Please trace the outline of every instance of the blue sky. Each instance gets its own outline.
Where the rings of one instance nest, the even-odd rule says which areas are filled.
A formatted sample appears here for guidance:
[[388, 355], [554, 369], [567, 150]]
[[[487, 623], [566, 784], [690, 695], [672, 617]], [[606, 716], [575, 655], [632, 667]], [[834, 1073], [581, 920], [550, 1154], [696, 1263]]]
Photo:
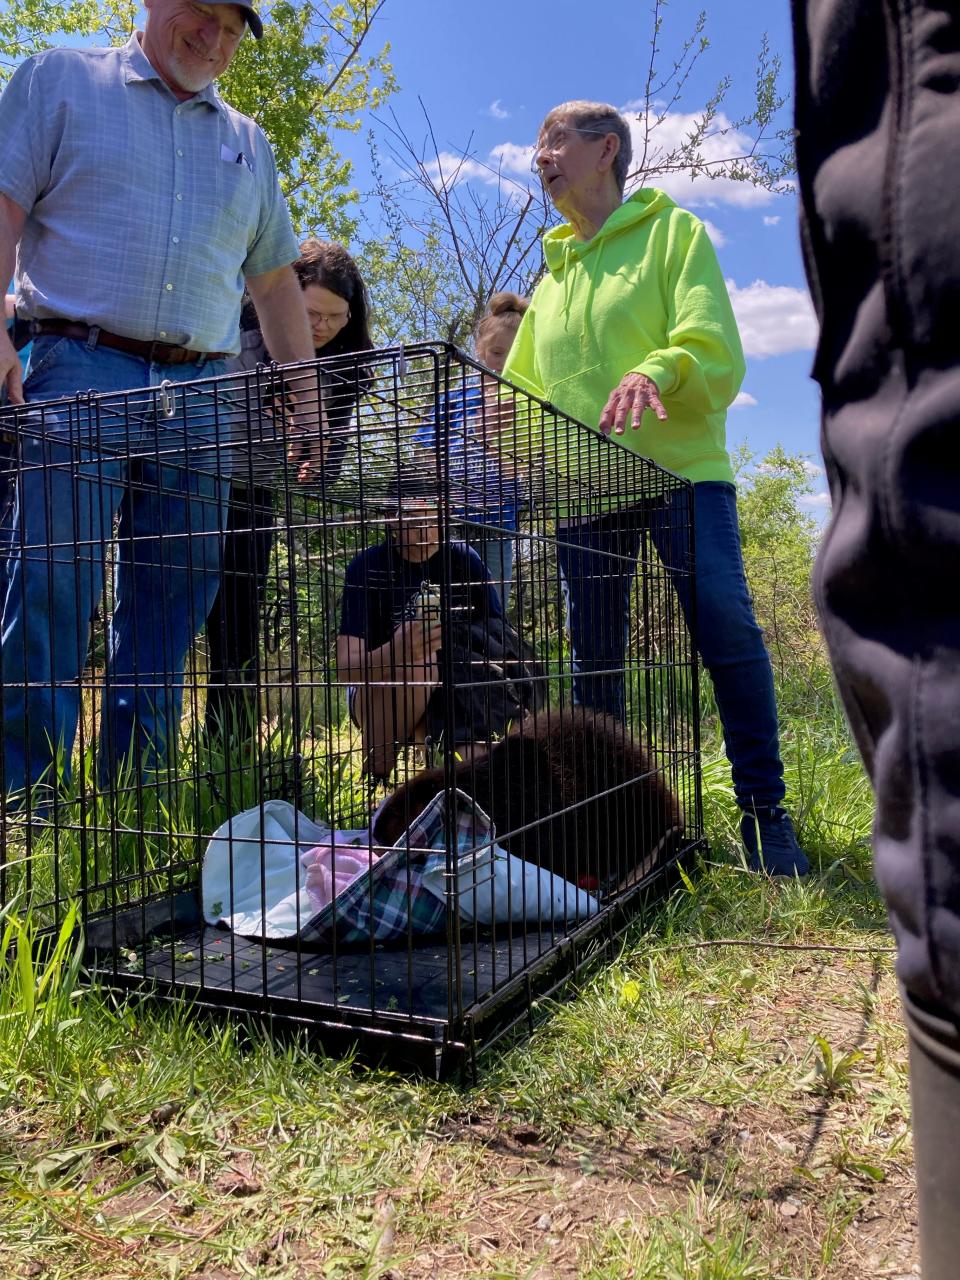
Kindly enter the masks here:
[[[652, 4], [608, 4], [596, 7], [567, 0], [482, 0], [476, 5], [452, 4], [447, 0], [388, 0], [375, 34], [392, 42], [392, 58], [400, 88], [391, 105], [412, 138], [419, 140], [425, 132], [417, 96], [429, 111], [441, 148], [462, 152], [473, 134], [471, 150], [482, 161], [503, 144], [529, 148], [545, 112], [559, 101], [579, 97], [610, 101], [622, 109], [640, 97], [648, 63]], [[749, 362], [743, 391], [750, 400], [731, 410], [727, 432], [731, 449], [745, 441], [759, 454], [781, 442], [789, 451], [807, 453], [818, 466], [818, 395], [808, 376], [815, 334], [798, 245], [796, 200], [792, 194], [773, 196], [740, 183], [698, 181], [674, 177], [669, 193], [709, 223], [726, 278], [737, 286], [732, 291]], [[710, 47], [688, 83], [677, 109], [690, 114], [701, 109], [724, 74], [734, 80], [724, 108], [732, 120], [749, 110], [758, 48], [765, 31], [784, 64], [784, 86], [790, 89], [792, 70], [788, 0], [762, 5], [736, 0], [715, 0], [707, 12]], [[663, 33], [666, 53], [676, 50], [695, 22], [700, 4], [676, 0], [665, 10]], [[363, 186], [366, 165], [363, 140], [344, 148], [356, 160], [358, 185]], [[821, 496], [810, 505], [818, 515], [825, 511], [824, 479], [818, 471], [814, 481]], [[522, 177], [522, 157], [518, 157], [517, 176]], [[683, 121], [669, 124], [678, 133]]]

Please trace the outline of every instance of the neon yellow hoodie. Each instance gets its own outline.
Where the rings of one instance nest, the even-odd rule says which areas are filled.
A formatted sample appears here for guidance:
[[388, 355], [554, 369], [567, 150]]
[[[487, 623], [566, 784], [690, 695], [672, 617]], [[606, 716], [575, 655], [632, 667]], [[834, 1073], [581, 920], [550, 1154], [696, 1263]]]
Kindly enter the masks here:
[[[645, 374], [656, 382], [669, 419], [662, 423], [648, 410], [638, 431], [629, 424], [615, 440], [693, 481], [733, 479], [726, 443], [726, 411], [739, 389], [746, 369], [736, 322], [716, 255], [703, 223], [658, 189], [641, 189], [618, 207], [590, 241], [577, 241], [569, 224], [549, 230], [543, 240], [548, 272], [537, 287], [508, 357], [503, 377], [551, 403], [567, 415], [595, 428], [609, 395], [628, 371]], [[563, 441], [556, 440], [557, 455], [563, 457]]]

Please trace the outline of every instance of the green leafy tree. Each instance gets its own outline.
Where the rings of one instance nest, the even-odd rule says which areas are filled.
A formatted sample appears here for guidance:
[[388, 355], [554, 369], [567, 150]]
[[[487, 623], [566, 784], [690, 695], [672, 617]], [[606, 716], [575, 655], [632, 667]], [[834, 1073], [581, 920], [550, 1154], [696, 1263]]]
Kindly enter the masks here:
[[830, 698], [831, 683], [826, 652], [819, 629], [810, 584], [815, 554], [819, 543], [820, 527], [802, 503], [813, 491], [811, 462], [802, 455], [791, 455], [778, 445], [760, 461], [744, 446], [733, 456], [738, 488], [738, 505], [744, 563], [759, 623], [763, 629], [772, 660], [780, 699], [787, 709], [802, 711], [812, 696]]
[[[385, 0], [341, 0], [337, 3], [296, 3], [292, 0], [265, 0], [259, 7], [266, 28], [263, 41], [244, 39], [230, 68], [217, 84], [227, 101], [259, 122], [275, 150], [281, 181], [297, 230], [350, 241], [357, 229], [357, 193], [352, 187], [352, 165], [337, 149], [338, 135], [358, 131], [364, 111], [383, 105], [395, 86], [387, 45], [370, 55], [365, 46]], [[0, 0], [0, 85], [23, 58], [53, 44], [97, 37], [100, 42], [123, 43], [134, 25], [139, 5], [123, 0]]]
[[17, 64], [26, 57], [73, 37], [87, 38], [99, 34], [109, 43], [119, 43], [126, 39], [133, 26], [139, 5], [128, 0], [5, 0], [0, 6], [0, 85], [9, 77]]
[[646, 180], [674, 172], [688, 173], [691, 178], [732, 179], [774, 192], [786, 191], [785, 184], [795, 169], [792, 128], [777, 126], [786, 98], [780, 87], [783, 60], [771, 52], [767, 36], [763, 36], [756, 60], [755, 82], [750, 107], [737, 119], [729, 119], [723, 112], [734, 84], [731, 75], [722, 76], [705, 106], [694, 114], [681, 138], [670, 141], [666, 125], [672, 113], [681, 108], [691, 74], [710, 48], [707, 13], [701, 9], [690, 33], [672, 55], [664, 49], [664, 29], [667, 0], [654, 0], [649, 55], [641, 97], [636, 107], [642, 132], [632, 177]]

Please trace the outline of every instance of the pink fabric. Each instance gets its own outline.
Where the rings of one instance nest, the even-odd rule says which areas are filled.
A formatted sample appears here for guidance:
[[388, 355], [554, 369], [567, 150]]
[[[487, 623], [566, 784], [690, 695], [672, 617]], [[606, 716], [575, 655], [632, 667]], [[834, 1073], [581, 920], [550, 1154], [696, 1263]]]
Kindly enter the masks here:
[[321, 910], [325, 907], [356, 878], [368, 871], [373, 862], [377, 861], [380, 855], [367, 844], [358, 844], [356, 833], [341, 837], [339, 832], [332, 831], [328, 843], [317, 845], [302, 855], [301, 864], [306, 872], [306, 889], [316, 909]]

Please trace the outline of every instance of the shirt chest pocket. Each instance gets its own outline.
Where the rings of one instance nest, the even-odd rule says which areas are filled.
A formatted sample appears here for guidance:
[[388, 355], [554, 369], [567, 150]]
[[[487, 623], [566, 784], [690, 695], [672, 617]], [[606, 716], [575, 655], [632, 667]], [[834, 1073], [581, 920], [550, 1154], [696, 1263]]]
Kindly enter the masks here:
[[255, 177], [243, 162], [233, 162], [216, 157], [202, 180], [209, 194], [203, 203], [206, 223], [202, 230], [205, 240], [240, 252], [243, 257], [256, 237], [259, 217], [259, 194]]

